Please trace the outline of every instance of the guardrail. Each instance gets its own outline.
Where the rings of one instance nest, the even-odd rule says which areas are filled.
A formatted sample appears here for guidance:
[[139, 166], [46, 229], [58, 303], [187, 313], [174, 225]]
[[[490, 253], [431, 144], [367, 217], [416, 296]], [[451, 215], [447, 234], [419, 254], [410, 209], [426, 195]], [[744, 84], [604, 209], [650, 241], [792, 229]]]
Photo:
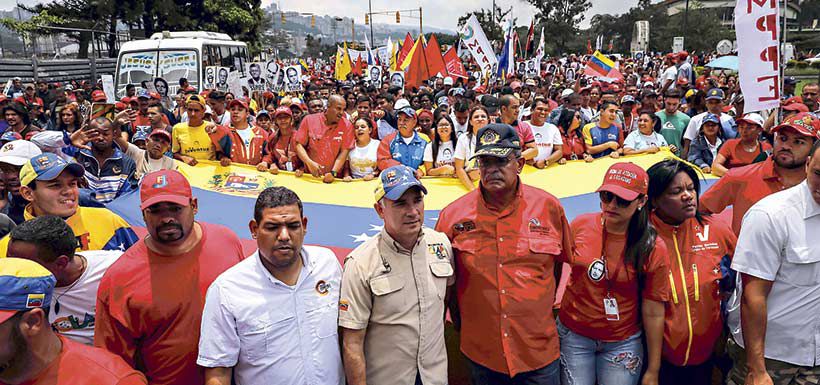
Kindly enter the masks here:
[[112, 58], [96, 59], [44, 60], [33, 57], [32, 59], [0, 59], [0, 82], [4, 83], [15, 77], [20, 77], [25, 84], [41, 80], [49, 82], [64, 82], [74, 80], [92, 80], [92, 78], [98, 78], [100, 74], [115, 74], [116, 60]]

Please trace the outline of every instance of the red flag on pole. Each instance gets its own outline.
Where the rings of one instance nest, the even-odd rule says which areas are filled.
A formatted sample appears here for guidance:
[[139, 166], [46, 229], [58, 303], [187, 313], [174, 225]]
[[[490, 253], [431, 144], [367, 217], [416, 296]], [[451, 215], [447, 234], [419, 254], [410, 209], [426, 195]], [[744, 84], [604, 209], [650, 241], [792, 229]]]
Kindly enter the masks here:
[[401, 65], [412, 50], [414, 46], [414, 41], [411, 36], [409, 32], [405, 36], [404, 42], [402, 44], [401, 49], [398, 54], [397, 68]]
[[448, 76], [447, 67], [441, 52], [441, 49], [434, 34], [431, 34], [431, 37], [425, 49], [425, 53], [428, 61], [428, 71], [431, 76], [435, 76], [440, 73], [443, 76]]
[[361, 76], [362, 74], [362, 64], [361, 55], [359, 55], [356, 59], [352, 69], [353, 74]]
[[432, 77], [428, 70], [429, 64], [423, 41], [423, 36], [419, 36], [415, 43], [416, 47], [415, 49], [409, 65], [405, 71], [405, 79], [406, 77], [405, 88], [408, 89], [420, 86], [422, 82]]
[[532, 20], [528, 32], [526, 44], [525, 49], [525, 55], [524, 57], [525, 59], [529, 57], [531, 46], [534, 36], [534, 20]]
[[450, 47], [444, 55], [445, 60], [448, 73], [451, 76], [459, 77], [464, 78], [468, 78], [467, 74], [464, 68], [460, 58], [458, 56], [454, 47]]

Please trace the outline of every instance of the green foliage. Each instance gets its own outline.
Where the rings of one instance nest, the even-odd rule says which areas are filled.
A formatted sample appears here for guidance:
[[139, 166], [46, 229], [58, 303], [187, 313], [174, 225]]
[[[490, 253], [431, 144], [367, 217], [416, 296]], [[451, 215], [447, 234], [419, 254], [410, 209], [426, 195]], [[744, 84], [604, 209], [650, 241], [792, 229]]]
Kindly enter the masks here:
[[51, 32], [47, 29], [39, 27], [43, 25], [50, 26], [58, 26], [65, 24], [65, 20], [60, 17], [51, 15], [46, 11], [43, 12], [35, 15], [30, 19], [25, 21], [21, 21], [11, 18], [0, 19], [0, 24], [1, 24], [12, 31], [22, 35], [39, 34], [43, 34]]
[[797, 63], [797, 61], [792, 59], [787, 62], [787, 68], [791, 67], [795, 67]]
[[811, 62], [810, 66], [815, 69], [820, 69], [820, 61], [816, 61], [812, 63]]
[[809, 65], [809, 63], [805, 61], [799, 61], [796, 63], [796, 67], [799, 69], [804, 69], [808, 67]]
[[560, 54], [566, 53], [571, 44], [578, 42], [579, 25], [585, 18], [585, 14], [591, 7], [591, 0], [526, 0], [531, 4], [539, 11], [535, 14], [538, 30], [543, 27], [546, 35], [550, 37], [550, 41], [554, 44], [555, 50]]

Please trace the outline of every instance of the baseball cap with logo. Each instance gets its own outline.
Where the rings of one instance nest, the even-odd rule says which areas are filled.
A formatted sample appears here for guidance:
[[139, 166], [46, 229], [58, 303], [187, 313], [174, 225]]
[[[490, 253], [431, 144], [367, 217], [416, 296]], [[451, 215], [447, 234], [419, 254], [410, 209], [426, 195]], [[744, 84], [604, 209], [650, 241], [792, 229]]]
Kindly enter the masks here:
[[493, 156], [503, 158], [507, 157], [514, 149], [521, 149], [520, 140], [516, 131], [512, 126], [501, 123], [495, 123], [487, 125], [479, 130], [477, 134], [477, 144], [475, 152], [471, 159], [480, 156]]
[[396, 101], [394, 104], [394, 109], [396, 110], [400, 110], [405, 107], [410, 106], [409, 100], [402, 98], [397, 100]]
[[635, 98], [631, 95], [624, 95], [621, 100], [621, 104], [625, 104], [630, 103], [635, 104], [636, 102]]
[[147, 99], [151, 99], [151, 96], [149, 91], [145, 89], [142, 89], [144, 90], [140, 90], [137, 94], [137, 98], [139, 99], [142, 98]]
[[102, 90], [96, 90], [91, 93], [91, 98], [93, 102], [106, 102], [107, 98], [105, 94]]
[[192, 198], [192, 192], [191, 187], [187, 179], [179, 172], [175, 170], [161, 170], [144, 175], [140, 183], [140, 195], [141, 203], [140, 208], [143, 210], [157, 203], [166, 202], [177, 204], [183, 206], [188, 206]]
[[798, 134], [818, 139], [820, 139], [820, 132], [815, 124], [815, 120], [810, 114], [801, 112], [788, 117], [779, 125], [774, 128], [773, 132], [778, 132], [783, 129], [788, 128], [795, 130]]
[[146, 132], [141, 130], [139, 130], [133, 135], [131, 143], [136, 143], [137, 141], [141, 141], [145, 142], [148, 136]]
[[711, 99], [723, 100], [724, 98], [724, 93], [722, 89], [718, 88], [713, 88], [709, 90], [708, 89], [705, 100], [713, 100]]
[[170, 143], [172, 140], [170, 133], [164, 129], [154, 129], [152, 132], [147, 135], [147, 137], [152, 138], [157, 137], [161, 137], [163, 138]]
[[19, 312], [37, 308], [48, 308], [51, 302], [56, 279], [47, 269], [35, 262], [27, 259], [13, 258], [2, 258], [0, 262], [0, 323], [4, 322]]
[[244, 100], [238, 99], [234, 99], [228, 104], [228, 108], [230, 109], [237, 105], [246, 110], [247, 111], [249, 111], [248, 105]]
[[647, 172], [642, 168], [631, 162], [619, 162], [610, 166], [606, 173], [602, 184], [595, 192], [609, 192], [625, 200], [631, 201], [642, 195], [646, 195], [648, 191], [648, 184], [649, 178]]
[[404, 114], [412, 118], [416, 118], [416, 113], [414, 109], [410, 106], [406, 106], [397, 111], [398, 114]]
[[701, 126], [706, 123], [709, 122], [717, 124], [720, 124], [720, 120], [718, 116], [714, 114], [710, 113], [703, 118], [703, 119], [701, 123]]
[[379, 179], [379, 183], [375, 190], [375, 201], [385, 198], [392, 200], [398, 200], [409, 188], [418, 186], [426, 195], [427, 190], [420, 181], [416, 178], [413, 170], [405, 165], [397, 165], [388, 168], [381, 172]]
[[36, 180], [41, 181], [48, 181], [53, 180], [58, 177], [65, 169], [76, 177], [82, 177], [85, 171], [82, 165], [75, 163], [69, 163], [64, 159], [53, 153], [43, 153], [33, 157], [22, 166], [19, 176], [20, 182], [22, 186], [26, 186]]
[[0, 163], [5, 163], [17, 166], [22, 166], [28, 162], [32, 158], [43, 153], [33, 142], [22, 140], [14, 140], [3, 145], [0, 149]]
[[286, 115], [290, 117], [294, 116], [292, 111], [289, 107], [285, 106], [279, 106], [274, 112], [273, 117], [276, 118], [281, 115]]
[[8, 143], [9, 142], [22, 139], [22, 137], [19, 133], [12, 131], [7, 131], [0, 136], [0, 142]]

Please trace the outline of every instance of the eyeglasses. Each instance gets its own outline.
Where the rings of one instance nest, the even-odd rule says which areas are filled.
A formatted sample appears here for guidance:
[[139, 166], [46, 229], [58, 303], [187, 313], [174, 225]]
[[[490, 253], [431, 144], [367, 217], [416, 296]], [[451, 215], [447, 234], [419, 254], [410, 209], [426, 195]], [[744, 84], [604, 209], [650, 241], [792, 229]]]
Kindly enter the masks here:
[[477, 160], [477, 165], [482, 168], [491, 168], [493, 167], [502, 168], [508, 165], [511, 161], [515, 160], [510, 157], [506, 157], [502, 158], [493, 156], [480, 156]]
[[635, 200], [626, 200], [620, 197], [619, 197], [612, 193], [607, 191], [600, 191], [599, 195], [601, 202], [605, 204], [609, 204], [613, 199], [616, 199], [616, 205], [621, 208], [625, 208], [632, 204]]

